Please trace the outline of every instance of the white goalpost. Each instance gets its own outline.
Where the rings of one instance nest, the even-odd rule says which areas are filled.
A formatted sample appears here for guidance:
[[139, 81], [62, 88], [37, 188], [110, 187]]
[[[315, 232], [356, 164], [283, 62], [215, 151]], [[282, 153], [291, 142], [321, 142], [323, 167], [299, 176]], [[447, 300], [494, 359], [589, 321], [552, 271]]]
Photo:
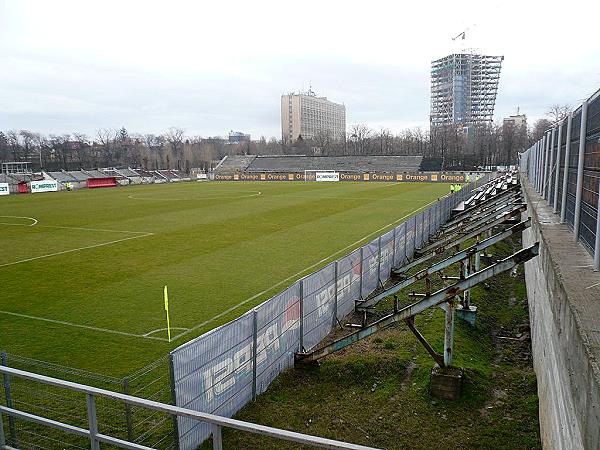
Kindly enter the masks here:
[[[339, 181], [339, 173], [335, 170], [304, 170], [304, 181], [330, 182], [335, 181]], [[314, 174], [314, 176], [310, 176], [310, 174]]]

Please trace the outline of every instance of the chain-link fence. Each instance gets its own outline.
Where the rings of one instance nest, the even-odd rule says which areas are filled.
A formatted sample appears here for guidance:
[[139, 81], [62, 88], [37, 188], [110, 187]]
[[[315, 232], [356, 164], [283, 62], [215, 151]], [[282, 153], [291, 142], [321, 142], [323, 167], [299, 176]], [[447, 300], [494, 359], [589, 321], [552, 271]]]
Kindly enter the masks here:
[[600, 251], [599, 247], [600, 219], [598, 212], [600, 189], [600, 89], [571, 114], [545, 133], [543, 137], [531, 147], [521, 154], [520, 170], [525, 173], [535, 188], [553, 207], [555, 213], [560, 214], [561, 220], [573, 230], [575, 237], [594, 257], [594, 269], [600, 269]]
[[[2, 365], [72, 382], [123, 393], [170, 404], [171, 396], [169, 357], [165, 356], [128, 377], [122, 379], [104, 376], [94, 373], [2, 352], [1, 357]], [[81, 428], [88, 427], [88, 415], [85, 396], [80, 393], [19, 378], [4, 376], [0, 404], [9, 407]], [[176, 436], [174, 432], [174, 423], [170, 415], [103, 398], [98, 400], [97, 408], [99, 430], [116, 437], [157, 449], [175, 449]], [[22, 450], [89, 449], [89, 439], [66, 433], [60, 430], [42, 426], [26, 420], [10, 417], [4, 424], [4, 431], [8, 444]]]
[[[265, 391], [273, 379], [284, 370], [293, 366], [295, 353], [314, 349], [346, 315], [354, 311], [356, 301], [366, 297], [388, 280], [392, 268], [412, 258], [416, 249], [428, 241], [448, 218], [456, 204], [468, 197], [474, 187], [470, 184], [457, 193], [440, 198], [427, 208], [346, 256], [297, 281], [285, 290], [235, 320], [182, 345], [172, 352], [174, 392], [177, 406], [231, 417], [257, 395]], [[211, 429], [208, 424], [180, 417], [177, 424], [180, 450], [193, 450], [210, 436]]]

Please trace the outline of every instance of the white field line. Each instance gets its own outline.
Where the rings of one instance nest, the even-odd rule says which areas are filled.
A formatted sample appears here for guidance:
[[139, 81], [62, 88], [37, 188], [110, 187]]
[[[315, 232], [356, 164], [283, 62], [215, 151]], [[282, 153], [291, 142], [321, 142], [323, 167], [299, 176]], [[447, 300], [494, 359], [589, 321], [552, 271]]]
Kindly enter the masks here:
[[65, 321], [46, 318], [30, 315], [0, 310], [0, 314], [4, 314], [23, 318], [41, 321], [78, 328], [118, 335], [130, 337], [158, 340], [167, 342], [169, 340], [165, 338], [156, 337], [145, 335], [131, 333], [93, 326], [83, 325]]
[[33, 226], [37, 224], [38, 220], [34, 218], [30, 217], [20, 216], [6, 216], [2, 215], [0, 218], [8, 218], [27, 219], [32, 221], [32, 223], [30, 224], [24, 224], [6, 223], [0, 222], [0, 225], [21, 226]]
[[222, 195], [210, 196], [187, 198], [168, 198], [146, 197], [138, 197], [134, 195], [128, 195], [129, 199], [139, 200], [162, 201], [192, 201], [196, 200], [217, 199], [227, 199], [248, 198], [262, 195], [262, 191], [249, 191], [253, 193], [239, 196], [230, 196]]
[[0, 264], [0, 268], [14, 265], [55, 256], [71, 253], [88, 249], [97, 248], [110, 245], [129, 240], [150, 236], [154, 235], [154, 233], [144, 233], [145, 234], [141, 234], [124, 238], [97, 244], [86, 246], [76, 248], [52, 253], [20, 260], [7, 263]]
[[[168, 328], [160, 328], [151, 331], [142, 335], [144, 337], [148, 337], [153, 334], [156, 333], [163, 331], [168, 331]], [[171, 327], [171, 330], [188, 330], [188, 328], [182, 327]]]
[[218, 319], [253, 300], [267, 293], [277, 287], [289, 281], [330, 260], [341, 253], [365, 241], [372, 236], [381, 232], [434, 203], [438, 200], [436, 199], [418, 208], [388, 224], [368, 234], [355, 242], [348, 245], [326, 257], [316, 262], [302, 270], [284, 279], [264, 290], [246, 299], [209, 319], [173, 337], [170, 341], [174, 341]]

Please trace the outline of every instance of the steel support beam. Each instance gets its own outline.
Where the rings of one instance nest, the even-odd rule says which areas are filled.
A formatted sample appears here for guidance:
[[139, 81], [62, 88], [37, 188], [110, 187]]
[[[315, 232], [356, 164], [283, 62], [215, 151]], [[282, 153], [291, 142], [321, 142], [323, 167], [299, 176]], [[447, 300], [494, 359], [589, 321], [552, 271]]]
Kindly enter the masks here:
[[435, 248], [429, 253], [401, 267], [393, 269], [394, 274], [398, 275], [407, 271], [414, 267], [427, 261], [446, 250], [447, 248], [451, 248], [459, 245], [473, 238], [477, 237], [478, 234], [488, 231], [508, 220], [511, 218], [516, 216], [527, 209], [527, 205], [522, 205], [514, 210], [497, 219], [492, 221], [485, 225], [480, 229], [465, 235], [446, 245], [441, 245]]
[[447, 248], [448, 244], [449, 243], [456, 239], [457, 236], [471, 235], [475, 231], [497, 221], [499, 219], [503, 219], [500, 223], [515, 216], [526, 209], [526, 204], [516, 205], [511, 205], [513, 204], [504, 206], [497, 210], [491, 212], [486, 216], [464, 227], [460, 228], [460, 230], [453, 234], [441, 239], [434, 243], [424, 248], [420, 249], [421, 254], [434, 251], [436, 248], [443, 247]]
[[440, 367], [444, 367], [445, 365], [444, 361], [444, 357], [436, 352], [426, 339], [419, 331], [414, 324], [414, 317], [409, 317], [404, 320], [406, 324], [415, 336]]
[[[523, 231], [531, 225], [531, 219], [528, 219], [508, 229], [489, 238], [475, 244], [429, 267], [418, 272], [409, 278], [388, 288], [382, 292], [370, 298], [357, 302], [357, 309], [364, 308], [373, 307], [380, 301], [394, 294], [416, 282], [432, 275], [437, 272], [446, 268], [473, 255], [477, 255], [483, 250], [505, 239], [510, 236]], [[394, 268], [391, 273], [396, 273]]]
[[520, 263], [527, 261], [539, 254], [539, 243], [524, 249], [480, 271], [475, 273], [460, 281], [397, 311], [383, 317], [372, 324], [356, 332], [342, 338], [338, 339], [326, 346], [311, 352], [295, 354], [297, 361], [305, 362], [318, 360], [330, 354], [338, 351], [354, 343], [394, 324], [413, 316], [433, 306], [451, 301], [464, 290], [471, 288], [488, 279], [503, 272], [510, 270]]

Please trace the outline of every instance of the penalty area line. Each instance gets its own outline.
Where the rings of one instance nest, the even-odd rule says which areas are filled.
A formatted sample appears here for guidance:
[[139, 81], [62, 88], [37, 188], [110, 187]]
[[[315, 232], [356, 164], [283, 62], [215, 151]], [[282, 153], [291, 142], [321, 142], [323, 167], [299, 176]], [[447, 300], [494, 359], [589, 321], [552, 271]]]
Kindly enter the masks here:
[[152, 236], [155, 234], [153, 233], [147, 233], [119, 239], [97, 244], [86, 246], [76, 248], [48, 254], [24, 259], [7, 263], [0, 264], [0, 268], [14, 265], [37, 260], [66, 254], [84, 250], [106, 246], [129, 240]]
[[242, 306], [248, 303], [278, 287], [296, 278], [310, 270], [332, 259], [341, 253], [365, 241], [372, 236], [395, 225], [399, 222], [409, 217], [423, 209], [438, 201], [436, 199], [416, 209], [388, 224], [370, 233], [358, 240], [340, 249], [328, 256], [316, 262], [302, 270], [284, 279], [264, 290], [246, 299], [211, 318], [175, 336], [171, 340], [172, 342], [197, 330], [222, 317]]
[[99, 332], [124, 336], [163, 341], [167, 342], [169, 339], [145, 335], [137, 334], [104, 328], [86, 325], [83, 325], [61, 320], [45, 318], [31, 315], [0, 310], [0, 314], [2, 314], [39, 321], [47, 322], [59, 325], [63, 325], [78, 328]]

